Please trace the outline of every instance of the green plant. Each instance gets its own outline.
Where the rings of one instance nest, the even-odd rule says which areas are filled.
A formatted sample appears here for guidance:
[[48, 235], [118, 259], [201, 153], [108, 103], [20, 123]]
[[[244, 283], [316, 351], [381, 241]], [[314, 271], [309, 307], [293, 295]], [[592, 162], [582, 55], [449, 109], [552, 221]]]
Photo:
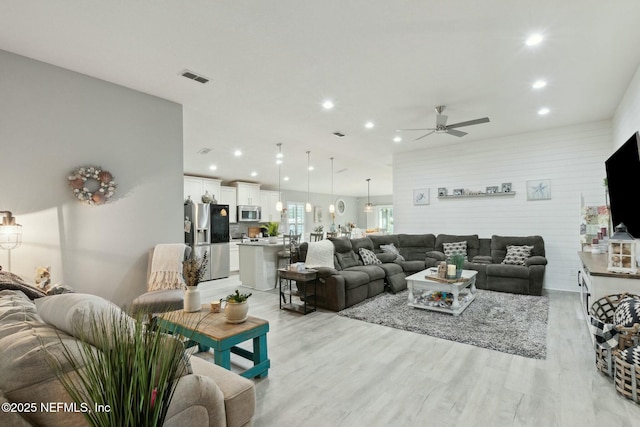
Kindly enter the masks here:
[[225, 298], [220, 300], [225, 301], [233, 303], [241, 303], [247, 301], [247, 300], [251, 295], [252, 297], [252, 293], [246, 294], [241, 294], [238, 289], [236, 289], [234, 294], [230, 294]]
[[[141, 313], [134, 318], [129, 317], [123, 310], [113, 309], [101, 315], [88, 316], [85, 320], [88, 324], [88, 330], [78, 326], [76, 335], [79, 339], [71, 343], [63, 337], [59, 337], [63, 355], [68, 365], [65, 369], [61, 361], [49, 352], [49, 364], [55, 371], [57, 377], [78, 407], [87, 407], [91, 409], [83, 413], [90, 426], [121, 426], [126, 427], [163, 425], [179, 378], [186, 373], [185, 355], [182, 343], [177, 337], [163, 333], [158, 329], [148, 329], [143, 320], [145, 315]], [[109, 405], [109, 411], [93, 411], [96, 405]]]
[[269, 222], [266, 224], [266, 228], [268, 236], [277, 236], [278, 234], [279, 226], [279, 222]]
[[207, 260], [208, 256], [206, 250], [203, 256], [199, 257], [194, 254], [193, 256], [183, 262], [183, 275], [185, 282], [187, 286], [196, 286], [202, 281], [205, 272], [207, 268]]
[[455, 265], [458, 270], [462, 270], [463, 268], [465, 256], [463, 254], [459, 253], [454, 253], [456, 254], [451, 255], [451, 263]]

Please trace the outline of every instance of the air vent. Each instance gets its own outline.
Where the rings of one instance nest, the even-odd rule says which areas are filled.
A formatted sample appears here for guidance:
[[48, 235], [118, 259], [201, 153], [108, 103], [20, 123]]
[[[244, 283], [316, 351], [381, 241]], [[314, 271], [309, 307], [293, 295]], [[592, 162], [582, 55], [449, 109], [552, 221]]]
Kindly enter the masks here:
[[208, 78], [188, 70], [185, 70], [180, 74], [184, 77], [191, 79], [200, 83], [205, 84], [211, 80]]
[[334, 136], [339, 137], [340, 137], [340, 138], [345, 136], [345, 134], [336, 131], [336, 132], [333, 133]]
[[204, 147], [204, 148], [199, 149], [197, 153], [203, 155], [208, 154], [211, 150], [210, 148]]

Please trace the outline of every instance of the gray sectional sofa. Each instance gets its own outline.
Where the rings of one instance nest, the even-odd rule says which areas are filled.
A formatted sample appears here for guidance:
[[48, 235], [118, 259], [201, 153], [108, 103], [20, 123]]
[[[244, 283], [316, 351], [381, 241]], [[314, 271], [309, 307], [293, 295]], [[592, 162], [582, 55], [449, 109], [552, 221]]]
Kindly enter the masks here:
[[[533, 295], [542, 295], [542, 290], [546, 263], [544, 241], [541, 236], [528, 236], [524, 237], [495, 235], [490, 238], [481, 238], [477, 235], [392, 234], [394, 235], [372, 235], [362, 238], [353, 239], [343, 238], [330, 238], [334, 246], [334, 267], [314, 267], [318, 272], [317, 305], [336, 312], [363, 301], [386, 290], [393, 293], [406, 289], [406, 277], [427, 268], [437, 266], [439, 262], [446, 260], [445, 249], [446, 244], [465, 242], [467, 258], [463, 268], [477, 271], [476, 288], [505, 292]], [[503, 263], [507, 252], [507, 246], [533, 246], [530, 256], [524, 261], [524, 265], [511, 265]], [[380, 263], [366, 265], [358, 254], [361, 247], [373, 252]], [[302, 243], [299, 249], [299, 261], [305, 261], [309, 243]], [[399, 255], [387, 251], [390, 243], [396, 248]]]

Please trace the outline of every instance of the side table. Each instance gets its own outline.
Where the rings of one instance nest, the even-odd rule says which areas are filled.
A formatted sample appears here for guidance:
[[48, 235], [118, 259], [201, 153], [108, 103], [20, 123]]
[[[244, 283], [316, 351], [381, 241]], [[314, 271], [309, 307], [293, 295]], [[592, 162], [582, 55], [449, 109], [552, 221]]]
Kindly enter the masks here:
[[[306, 269], [303, 271], [296, 271], [285, 269], [278, 269], [279, 285], [279, 297], [280, 309], [294, 311], [305, 315], [312, 312], [316, 311], [316, 301], [317, 283], [316, 279], [317, 271], [312, 269]], [[292, 296], [298, 296], [303, 300], [303, 304], [293, 303]], [[292, 281], [296, 281], [298, 285], [298, 291], [291, 290]], [[310, 292], [309, 286], [313, 285], [313, 290]], [[283, 281], [287, 282], [283, 290]], [[310, 299], [313, 304], [307, 304]]]

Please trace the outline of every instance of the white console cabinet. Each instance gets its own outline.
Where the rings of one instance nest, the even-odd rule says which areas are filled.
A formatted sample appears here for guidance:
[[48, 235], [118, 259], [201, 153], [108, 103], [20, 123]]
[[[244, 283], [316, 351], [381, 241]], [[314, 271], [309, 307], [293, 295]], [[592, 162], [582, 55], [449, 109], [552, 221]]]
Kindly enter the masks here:
[[578, 253], [582, 266], [579, 273], [578, 281], [580, 286], [582, 307], [588, 322], [588, 313], [591, 305], [599, 299], [607, 295], [618, 294], [625, 292], [640, 295], [640, 275], [636, 274], [616, 273], [609, 272], [607, 269], [607, 254], [593, 254], [589, 252], [580, 252]]

